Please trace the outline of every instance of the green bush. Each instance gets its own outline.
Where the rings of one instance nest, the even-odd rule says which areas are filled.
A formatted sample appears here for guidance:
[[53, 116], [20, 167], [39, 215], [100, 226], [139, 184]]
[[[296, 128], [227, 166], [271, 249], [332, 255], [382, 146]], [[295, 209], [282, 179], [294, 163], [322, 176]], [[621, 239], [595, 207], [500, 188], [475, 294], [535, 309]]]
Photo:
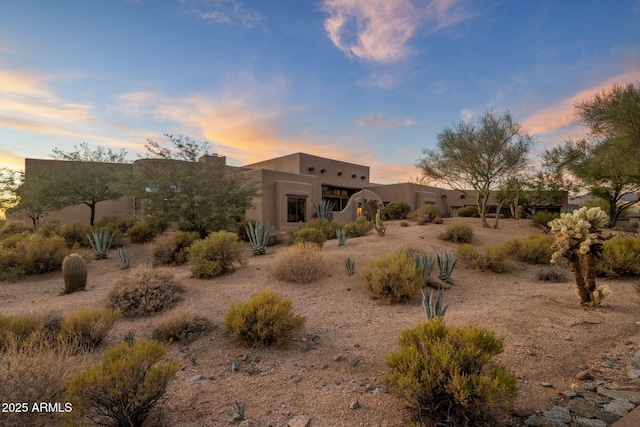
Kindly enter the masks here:
[[320, 248], [323, 246], [327, 239], [326, 235], [323, 231], [316, 228], [305, 227], [297, 231], [293, 234], [289, 244], [311, 243], [315, 244]]
[[348, 223], [343, 226], [343, 228], [347, 234], [348, 237], [360, 237], [368, 234], [372, 232], [374, 228], [374, 224], [368, 220], [365, 216], [360, 216], [354, 221]]
[[640, 238], [636, 237], [634, 238], [622, 236], [616, 236], [615, 238], [605, 241], [603, 245], [603, 249], [601, 257], [597, 261], [596, 267], [598, 274], [604, 275], [612, 277], [636, 276], [640, 275]]
[[29, 231], [24, 231], [24, 232], [16, 234], [11, 235], [0, 241], [0, 247], [10, 249], [16, 248], [17, 244], [22, 240], [33, 233]]
[[41, 329], [44, 325], [44, 321], [36, 317], [29, 315], [4, 315], [0, 314], [0, 350], [7, 348], [7, 344], [13, 340], [18, 343], [20, 343], [33, 334]]
[[479, 217], [479, 211], [477, 206], [464, 206], [466, 207], [459, 208], [457, 212], [458, 216], [463, 217]]
[[187, 262], [189, 249], [194, 242], [198, 239], [199, 235], [197, 232], [190, 232], [176, 231], [174, 233], [160, 236], [155, 240], [152, 249], [152, 254], [155, 265], [179, 265]]
[[485, 245], [482, 252], [478, 251], [477, 248], [470, 244], [462, 244], [456, 251], [456, 255], [460, 258], [468, 261], [471, 267], [479, 269], [484, 271], [487, 270], [497, 273], [501, 273], [509, 271], [510, 267], [505, 261], [508, 251], [506, 246], [502, 245]]
[[473, 228], [467, 224], [462, 223], [458, 223], [450, 226], [439, 236], [442, 240], [450, 241], [456, 243], [470, 243], [473, 239]]
[[64, 239], [69, 248], [75, 245], [79, 245], [83, 247], [91, 247], [89, 241], [87, 237], [87, 233], [91, 234], [91, 228], [81, 223], [76, 222], [74, 223], [66, 223], [61, 225], [58, 229], [58, 235]]
[[319, 247], [312, 243], [302, 243], [288, 248], [278, 253], [272, 263], [271, 268], [274, 275], [280, 280], [299, 283], [309, 283], [318, 279], [324, 274], [326, 267], [326, 263], [324, 255]]
[[134, 225], [128, 229], [128, 234], [132, 243], [144, 243], [152, 241], [158, 234], [157, 230], [147, 223], [139, 223]]
[[193, 275], [198, 278], [210, 278], [234, 271], [234, 263], [243, 266], [247, 263], [244, 253], [244, 245], [235, 234], [225, 231], [220, 231], [211, 234], [205, 239], [196, 241], [189, 250], [188, 258]]
[[249, 299], [247, 303], [234, 302], [225, 315], [224, 326], [231, 334], [235, 340], [247, 345], [254, 346], [285, 345], [289, 343], [294, 332], [304, 324], [305, 319], [292, 311], [291, 300], [282, 298], [278, 293], [270, 290], [264, 290]]
[[511, 410], [517, 393], [517, 379], [507, 368], [491, 359], [503, 351], [503, 338], [497, 337], [493, 331], [470, 325], [459, 327], [447, 327], [439, 317], [423, 322], [412, 328], [404, 329], [400, 337], [400, 350], [387, 355], [386, 361], [391, 371], [383, 380], [397, 395], [409, 401], [417, 410], [416, 418], [429, 420], [435, 425], [482, 425], [492, 417], [497, 410]]
[[105, 228], [111, 231], [117, 230], [121, 233], [127, 233], [129, 229], [136, 225], [136, 219], [132, 216], [128, 216], [113, 215], [109, 216], [106, 216], [99, 220], [94, 223], [97, 228]]
[[440, 211], [437, 205], [433, 204], [425, 204], [423, 208], [424, 214], [425, 215], [431, 214], [430, 215], [432, 220], [436, 218], [441, 217]]
[[72, 422], [79, 423], [82, 418], [96, 425], [142, 426], [153, 408], [160, 402], [169, 382], [175, 375], [179, 368], [178, 361], [164, 361], [167, 345], [152, 341], [138, 341], [132, 345], [122, 342], [104, 353], [101, 364], [91, 367], [77, 375], [68, 385], [68, 400], [73, 406], [73, 411], [68, 414]]
[[179, 283], [175, 281], [173, 273], [167, 267], [153, 267], [147, 265], [143, 265], [130, 269], [129, 274], [116, 280], [109, 295], [111, 309], [120, 309], [123, 316], [135, 317], [152, 315], [170, 308], [181, 299], [184, 289]]
[[0, 247], [0, 280], [4, 281], [9, 280], [15, 280], [19, 278], [24, 274], [20, 266], [20, 260], [16, 251], [15, 248], [11, 249]]
[[11, 222], [5, 224], [0, 230], [0, 242], [8, 237], [18, 234], [20, 234], [26, 231], [32, 232], [33, 228], [28, 227], [20, 223], [15, 222]]
[[548, 228], [548, 222], [552, 221], [552, 220], [560, 218], [560, 215], [561, 214], [547, 211], [538, 211], [530, 217], [534, 225], [543, 228]]
[[369, 263], [362, 273], [367, 289], [373, 294], [374, 298], [380, 298], [385, 300], [389, 303], [394, 303], [408, 300], [422, 284], [421, 271], [416, 267], [414, 258], [404, 253], [394, 253], [389, 255], [375, 259]]
[[71, 251], [67, 246], [64, 240], [59, 237], [46, 238], [36, 234], [31, 235], [19, 241], [16, 246], [15, 251], [20, 264], [19, 268], [24, 275], [30, 275], [41, 274], [60, 269], [64, 259]]
[[159, 216], [149, 216], [144, 219], [144, 222], [148, 224], [155, 230], [157, 234], [161, 234], [167, 230], [169, 224], [167, 219], [163, 217]]
[[38, 225], [37, 233], [45, 237], [49, 237], [60, 236], [59, 232], [61, 224], [60, 220], [55, 220], [51, 221]]
[[383, 210], [382, 215], [384, 219], [393, 220], [397, 220], [406, 219], [411, 211], [411, 207], [408, 203], [404, 202], [390, 202], [385, 206]]
[[187, 309], [182, 308], [178, 308], [162, 316], [155, 324], [152, 334], [152, 338], [162, 342], [175, 342], [180, 341], [186, 343], [190, 342], [196, 339], [211, 328], [211, 322], [204, 316]]
[[89, 350], [100, 344], [120, 316], [120, 310], [110, 310], [102, 308], [84, 308], [66, 314], [60, 326], [59, 334], [62, 339], [70, 344], [75, 345], [80, 349]]
[[552, 236], [544, 234], [534, 234], [522, 239], [513, 239], [507, 242], [506, 245], [508, 252], [513, 256], [519, 260], [531, 264], [549, 264], [554, 250], [552, 247], [555, 240]]

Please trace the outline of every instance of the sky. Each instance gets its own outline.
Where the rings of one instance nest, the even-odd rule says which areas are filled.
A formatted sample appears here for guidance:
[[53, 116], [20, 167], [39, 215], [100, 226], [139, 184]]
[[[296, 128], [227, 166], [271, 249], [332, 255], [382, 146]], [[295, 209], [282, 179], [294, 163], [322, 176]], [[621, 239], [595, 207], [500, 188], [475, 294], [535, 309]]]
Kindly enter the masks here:
[[401, 183], [420, 174], [414, 165], [424, 148], [434, 148], [439, 133], [463, 120], [472, 121], [490, 109], [500, 114], [508, 110], [538, 142], [534, 150], [539, 153], [568, 139], [584, 137], [586, 131], [575, 123], [574, 105], [617, 84], [640, 83], [640, 0], [269, 0], [112, 0], [99, 2], [82, 0], [19, 0], [0, 5], [0, 167], [23, 168], [25, 158], [50, 158], [54, 147], [69, 152], [82, 143], [118, 150], [123, 147], [132, 159], [145, 155], [144, 146], [148, 138], [165, 144], [163, 134], [182, 135], [211, 143], [212, 152], [226, 156], [228, 164], [237, 166], [297, 152], [303, 152], [370, 166], [371, 182]]

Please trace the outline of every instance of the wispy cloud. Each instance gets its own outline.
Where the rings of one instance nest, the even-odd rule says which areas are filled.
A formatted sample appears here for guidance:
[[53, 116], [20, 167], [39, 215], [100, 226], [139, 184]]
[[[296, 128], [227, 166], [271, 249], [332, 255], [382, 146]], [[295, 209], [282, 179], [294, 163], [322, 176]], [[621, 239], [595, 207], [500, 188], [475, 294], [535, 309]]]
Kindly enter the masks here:
[[429, 0], [423, 1], [401, 0], [323, 0], [322, 7], [330, 15], [323, 23], [328, 36], [334, 45], [351, 57], [355, 57], [369, 63], [382, 64], [394, 63], [407, 57], [411, 51], [408, 43], [417, 31], [434, 32], [468, 19], [471, 15], [463, 5], [461, 0]]
[[12, 169], [24, 169], [24, 157], [17, 154], [13, 152], [8, 150], [0, 149], [0, 168], [4, 167]]
[[357, 120], [356, 123], [360, 126], [365, 127], [369, 127], [383, 129], [389, 129], [401, 127], [408, 127], [413, 126], [417, 123], [412, 119], [408, 118], [404, 119], [392, 117], [385, 117], [381, 115], [374, 115]]
[[181, 4], [188, 8], [189, 12], [201, 19], [219, 24], [223, 24], [248, 28], [265, 28], [266, 17], [248, 7], [242, 2], [238, 0], [180, 0]]

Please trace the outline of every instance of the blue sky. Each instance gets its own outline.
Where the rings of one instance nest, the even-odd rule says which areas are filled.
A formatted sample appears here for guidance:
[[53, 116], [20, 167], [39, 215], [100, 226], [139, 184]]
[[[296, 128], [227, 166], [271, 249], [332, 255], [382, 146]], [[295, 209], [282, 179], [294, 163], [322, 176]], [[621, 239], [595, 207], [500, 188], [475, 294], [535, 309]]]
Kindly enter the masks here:
[[212, 144], [214, 152], [225, 155], [229, 164], [239, 165], [300, 151], [370, 165], [372, 182], [400, 182], [419, 175], [413, 165], [424, 147], [433, 147], [438, 133], [461, 120], [472, 120], [489, 108], [501, 113], [508, 109], [539, 142], [537, 151], [583, 135], [583, 130], [574, 124], [573, 102], [589, 98], [616, 83], [640, 82], [640, 0], [538, 0], [534, 1], [466, 0], [114, 0], [97, 2], [21, 0], [0, 5], [0, 167], [22, 168], [25, 157], [48, 158], [54, 147], [69, 151], [78, 143], [126, 149], [133, 159], [143, 152], [147, 137], [163, 142], [162, 134], [186, 135]]

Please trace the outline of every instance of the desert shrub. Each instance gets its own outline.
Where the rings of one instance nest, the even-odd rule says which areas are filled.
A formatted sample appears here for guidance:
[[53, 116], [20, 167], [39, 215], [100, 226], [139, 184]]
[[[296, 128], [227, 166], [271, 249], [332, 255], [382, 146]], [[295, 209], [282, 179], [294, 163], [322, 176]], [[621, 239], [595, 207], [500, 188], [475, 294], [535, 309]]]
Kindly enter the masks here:
[[479, 211], [477, 206], [465, 206], [463, 207], [458, 209], [457, 214], [461, 217], [479, 217]]
[[84, 308], [69, 313], [65, 315], [60, 326], [59, 334], [63, 340], [75, 345], [80, 349], [90, 350], [100, 344], [120, 316], [120, 310], [110, 310], [102, 308]]
[[49, 237], [60, 236], [59, 231], [61, 224], [61, 220], [52, 220], [39, 225], [37, 229], [37, 233], [45, 237]]
[[20, 260], [15, 249], [7, 249], [0, 246], [0, 280], [4, 281], [7, 280], [14, 280], [19, 278], [24, 274], [20, 266]]
[[603, 249], [601, 257], [598, 260], [596, 266], [598, 273], [610, 277], [635, 276], [640, 275], [640, 238], [636, 237], [634, 238], [622, 236], [616, 236], [615, 238], [608, 240], [603, 243]]
[[175, 233], [159, 236], [154, 242], [152, 249], [152, 254], [154, 261], [154, 265], [179, 265], [187, 262], [189, 249], [194, 242], [199, 238], [199, 234], [195, 232], [190, 232], [176, 231]]
[[480, 254], [476, 247], [473, 244], [466, 243], [459, 246], [456, 250], [456, 256], [461, 259], [468, 261], [472, 261], [478, 258]]
[[110, 308], [121, 310], [122, 315], [130, 317], [147, 316], [155, 314], [170, 308], [181, 299], [184, 288], [174, 280], [174, 275], [167, 267], [153, 267], [146, 265], [141, 265], [130, 270], [129, 274], [116, 280], [109, 295]]
[[128, 234], [132, 243], [145, 243], [153, 240], [158, 234], [156, 230], [152, 226], [147, 223], [142, 222], [134, 225], [128, 230]]
[[15, 250], [16, 255], [19, 261], [19, 269], [23, 275], [41, 274], [60, 269], [64, 259], [71, 251], [67, 246], [63, 238], [57, 237], [48, 238], [35, 234], [31, 234], [17, 243]]
[[72, 223], [66, 223], [61, 225], [58, 229], [58, 235], [63, 238], [68, 246], [71, 247], [75, 245], [79, 245], [85, 247], [90, 247], [90, 244], [86, 234], [89, 233], [90, 235], [91, 228], [81, 223], [76, 222]]
[[442, 240], [450, 241], [456, 243], [470, 243], [473, 239], [473, 228], [467, 224], [462, 223], [458, 223], [450, 226], [439, 236]]
[[470, 266], [484, 271], [487, 270], [497, 273], [502, 273], [508, 271], [510, 268], [505, 259], [508, 252], [506, 246], [502, 245], [484, 245], [482, 252], [481, 252], [471, 244], [462, 244], [456, 251], [456, 255], [460, 258], [468, 261]]
[[13, 222], [9, 222], [0, 228], [0, 242], [8, 237], [28, 231], [28, 232], [32, 232], [34, 230], [31, 228], [26, 226], [21, 223]]
[[187, 309], [181, 308], [177, 308], [164, 315], [155, 323], [152, 334], [153, 339], [164, 342], [175, 342], [179, 341], [188, 343], [196, 339], [211, 328], [211, 322], [204, 316]]
[[321, 248], [327, 240], [325, 233], [321, 230], [314, 228], [310, 228], [306, 227], [297, 231], [293, 234], [289, 244], [312, 243], [316, 245]]
[[231, 334], [235, 340], [247, 345], [254, 346], [285, 345], [289, 343], [294, 332], [304, 324], [304, 317], [295, 314], [291, 306], [292, 302], [272, 290], [265, 290], [251, 297], [246, 303], [234, 302], [225, 315], [224, 326]]
[[348, 237], [360, 237], [371, 233], [374, 228], [374, 224], [368, 220], [365, 216], [360, 216], [354, 221], [348, 223], [343, 226], [343, 228], [347, 234]]
[[117, 230], [124, 234], [128, 232], [130, 228], [136, 225], [136, 219], [132, 216], [112, 215], [110, 216], [105, 216], [100, 220], [95, 222], [95, 226], [99, 228], [105, 228], [113, 231]]
[[272, 263], [271, 268], [274, 275], [280, 280], [299, 283], [309, 283], [318, 279], [324, 274], [326, 267], [326, 263], [324, 255], [319, 247], [312, 243], [302, 243], [288, 248], [278, 253]]
[[321, 231], [325, 236], [325, 240], [336, 239], [337, 237], [336, 233], [338, 229], [342, 229], [342, 224], [334, 220], [330, 221], [324, 221], [317, 218], [313, 218], [305, 223], [300, 223], [297, 227], [287, 230], [290, 244], [298, 233], [300, 231], [304, 229], [315, 229]]
[[24, 232], [12, 235], [7, 237], [0, 241], [0, 247], [8, 249], [12, 249], [16, 247], [19, 242], [31, 234], [31, 232], [29, 231], [24, 231]]
[[534, 234], [522, 239], [513, 239], [507, 242], [506, 246], [510, 254], [519, 260], [531, 264], [548, 264], [554, 251], [552, 248], [555, 240], [552, 236], [544, 234]]
[[433, 204], [425, 204], [422, 209], [424, 213], [425, 216], [430, 216], [432, 220], [438, 217], [441, 217], [440, 211], [437, 205]]
[[404, 253], [394, 253], [389, 255], [375, 259], [369, 263], [362, 273], [367, 289], [373, 294], [374, 298], [380, 298], [385, 300], [389, 303], [401, 302], [409, 299], [422, 284], [421, 271], [416, 267], [414, 258]]
[[383, 212], [383, 219], [396, 220], [406, 219], [408, 214], [411, 212], [411, 207], [408, 203], [404, 202], [390, 202], [384, 207]]
[[225, 231], [220, 231], [211, 234], [205, 239], [196, 241], [189, 250], [188, 259], [192, 267], [191, 269], [194, 276], [198, 278], [212, 278], [230, 272], [234, 270], [234, 264], [245, 265], [246, 261], [244, 253], [244, 245], [235, 234]]
[[538, 211], [530, 217], [530, 218], [535, 226], [543, 228], [548, 228], [548, 222], [549, 222], [555, 219], [560, 218], [560, 214], [547, 211]]
[[151, 216], [144, 218], [144, 222], [151, 226], [151, 228], [155, 230], [158, 235], [164, 232], [168, 229], [169, 223], [167, 219], [163, 217], [159, 216]]
[[563, 282], [567, 281], [567, 276], [565, 271], [556, 266], [547, 267], [542, 269], [538, 271], [537, 278], [539, 281], [552, 282]]
[[42, 328], [44, 324], [44, 321], [34, 316], [28, 315], [4, 315], [0, 314], [0, 350], [7, 348], [8, 343], [14, 342], [18, 344]]
[[[0, 402], [28, 402], [29, 410], [22, 412], [4, 412], [0, 419], [0, 425], [7, 426], [43, 426], [63, 425], [62, 414], [31, 411], [31, 406], [35, 402], [65, 402], [64, 395], [65, 386], [73, 375], [78, 366], [82, 365], [87, 357], [83, 355], [75, 355], [75, 347], [63, 342], [50, 342], [36, 332], [24, 340], [19, 341], [14, 337], [8, 337], [4, 347], [0, 354]], [[71, 410], [62, 403], [64, 409]]]
[[434, 318], [402, 331], [400, 338], [400, 350], [387, 355], [386, 362], [391, 371], [383, 380], [396, 394], [409, 401], [417, 410], [416, 418], [429, 420], [435, 425], [451, 425], [456, 426], [483, 425], [499, 410], [508, 410], [512, 408], [517, 392], [517, 379], [507, 368], [491, 359], [503, 351], [503, 338], [496, 336], [494, 332], [474, 325], [468, 325], [460, 327], [447, 327], [441, 318]]
[[73, 411], [68, 414], [71, 419], [76, 422], [83, 418], [96, 425], [142, 426], [155, 406], [160, 402], [169, 382], [175, 375], [179, 368], [178, 361], [164, 361], [167, 346], [156, 341], [137, 341], [132, 345], [122, 342], [103, 354], [102, 363], [91, 367], [75, 376], [68, 386], [68, 400], [73, 406]]

